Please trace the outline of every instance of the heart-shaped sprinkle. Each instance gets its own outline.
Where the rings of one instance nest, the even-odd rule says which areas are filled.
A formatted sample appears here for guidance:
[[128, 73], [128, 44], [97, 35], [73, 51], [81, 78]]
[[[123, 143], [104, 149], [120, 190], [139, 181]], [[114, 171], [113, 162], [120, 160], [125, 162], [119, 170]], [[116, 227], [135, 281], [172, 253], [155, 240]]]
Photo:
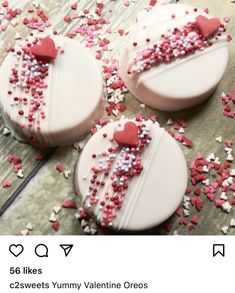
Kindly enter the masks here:
[[54, 213], [52, 213], [49, 219], [50, 222], [55, 222], [57, 220]]
[[33, 228], [32, 224], [30, 223], [28, 223], [26, 227], [26, 229], [31, 231]]
[[28, 234], [28, 229], [25, 229], [20, 231], [20, 235], [25, 236]]
[[230, 221], [230, 225], [231, 227], [235, 227], [235, 219], [233, 217]]
[[41, 39], [39, 44], [37, 44], [32, 48], [32, 52], [35, 56], [37, 59], [44, 60], [52, 60], [56, 58], [57, 56], [57, 52], [54, 41], [49, 37], [44, 37], [46, 38]]
[[227, 235], [225, 234], [228, 234], [228, 231], [229, 227], [227, 226], [225, 226], [221, 228], [221, 232], [222, 230], [223, 234]]
[[132, 146], [135, 147], [137, 146], [139, 142], [138, 135], [138, 128], [135, 123], [131, 122], [127, 122], [126, 124], [125, 122], [124, 129], [122, 130], [117, 130], [115, 131], [113, 136], [116, 142], [117, 142], [122, 145]]
[[209, 19], [206, 17], [202, 15], [200, 15], [196, 17], [196, 23], [199, 30], [201, 34], [205, 37], [209, 37], [215, 33], [217, 32], [221, 25], [221, 23], [219, 19], [217, 18], [213, 18]]
[[58, 214], [60, 212], [61, 208], [61, 206], [55, 206], [53, 209], [53, 211], [56, 213], [54, 214]]

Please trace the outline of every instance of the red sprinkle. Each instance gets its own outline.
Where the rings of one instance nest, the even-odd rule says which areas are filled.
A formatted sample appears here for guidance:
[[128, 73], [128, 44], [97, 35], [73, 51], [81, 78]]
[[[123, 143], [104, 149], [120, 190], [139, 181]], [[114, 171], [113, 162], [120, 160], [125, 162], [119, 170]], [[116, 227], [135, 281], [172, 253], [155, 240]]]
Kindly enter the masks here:
[[56, 231], [57, 231], [59, 227], [59, 223], [60, 224], [58, 220], [56, 220], [56, 221], [52, 223], [52, 228]]
[[59, 164], [56, 166], [56, 170], [61, 173], [62, 172], [64, 171], [64, 165], [63, 164]]
[[77, 205], [75, 201], [64, 200], [62, 204], [62, 207], [67, 208], [73, 209], [77, 209]]

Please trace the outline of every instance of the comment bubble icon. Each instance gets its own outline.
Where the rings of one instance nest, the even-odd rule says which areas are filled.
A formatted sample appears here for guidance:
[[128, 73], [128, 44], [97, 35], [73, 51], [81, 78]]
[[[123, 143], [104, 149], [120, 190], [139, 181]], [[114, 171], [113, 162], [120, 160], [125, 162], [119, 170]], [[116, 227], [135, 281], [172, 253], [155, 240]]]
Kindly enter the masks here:
[[39, 257], [48, 257], [48, 247], [44, 244], [38, 244], [35, 248], [35, 254]]

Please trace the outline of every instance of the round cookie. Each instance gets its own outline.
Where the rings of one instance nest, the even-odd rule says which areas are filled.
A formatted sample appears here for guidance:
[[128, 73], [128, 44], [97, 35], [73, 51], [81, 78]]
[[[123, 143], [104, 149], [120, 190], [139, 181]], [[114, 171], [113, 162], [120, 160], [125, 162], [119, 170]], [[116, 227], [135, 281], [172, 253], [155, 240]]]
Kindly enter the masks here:
[[121, 121], [110, 123], [93, 135], [84, 148], [82, 152], [76, 167], [75, 184], [76, 190], [81, 197], [85, 209], [91, 215], [95, 217], [98, 223], [105, 227], [112, 227], [118, 230], [141, 230], [151, 228], [161, 223], [174, 213], [178, 207], [184, 195], [187, 184], [187, 168], [184, 156], [176, 141], [162, 128], [150, 121], [119, 120]]
[[101, 73], [95, 60], [89, 51], [77, 42], [68, 38], [60, 36], [54, 36], [41, 38], [31, 37], [29, 39], [19, 43], [9, 53], [3, 62], [0, 69], [0, 80], [1, 84], [0, 93], [0, 102], [2, 112], [6, 126], [11, 129], [14, 136], [22, 141], [28, 142], [41, 147], [51, 147], [71, 144], [79, 139], [89, 131], [102, 116], [104, 107], [103, 102], [103, 82]]
[[187, 5], [179, 4], [167, 4], [165, 5], [157, 5], [150, 11], [141, 16], [130, 31], [125, 47], [121, 50], [119, 73], [125, 84], [135, 97], [150, 107], [166, 111], [175, 111], [194, 106], [202, 102], [212, 94], [218, 85], [225, 71], [228, 60], [228, 52], [227, 43], [229, 39], [225, 32], [226, 30], [218, 18], [212, 17], [203, 11]]

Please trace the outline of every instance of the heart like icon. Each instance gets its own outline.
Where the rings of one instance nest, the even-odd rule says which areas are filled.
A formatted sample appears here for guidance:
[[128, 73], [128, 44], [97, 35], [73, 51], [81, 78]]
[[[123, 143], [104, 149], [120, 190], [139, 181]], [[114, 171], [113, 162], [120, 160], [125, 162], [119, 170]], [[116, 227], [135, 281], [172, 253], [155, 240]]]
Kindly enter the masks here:
[[16, 257], [17, 257], [23, 252], [24, 248], [21, 244], [13, 244], [9, 246], [9, 250], [11, 253], [12, 254]]

